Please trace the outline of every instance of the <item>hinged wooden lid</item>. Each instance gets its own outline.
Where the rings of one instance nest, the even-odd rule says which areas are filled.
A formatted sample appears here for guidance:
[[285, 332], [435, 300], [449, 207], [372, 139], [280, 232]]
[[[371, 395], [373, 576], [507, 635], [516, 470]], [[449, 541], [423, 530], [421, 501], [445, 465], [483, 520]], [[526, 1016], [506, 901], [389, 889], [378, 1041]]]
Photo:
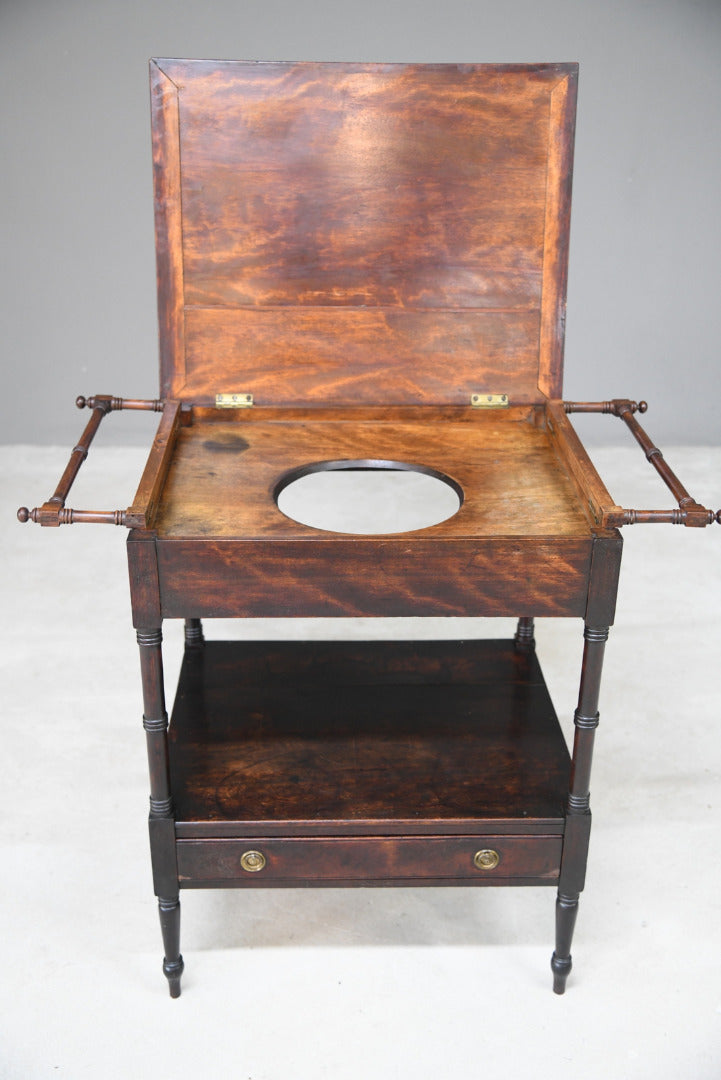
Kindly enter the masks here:
[[566, 279], [577, 68], [575, 64], [510, 65], [269, 63], [156, 60], [151, 62], [162, 396], [210, 405], [218, 394], [251, 393], [256, 404], [468, 404], [472, 394], [506, 394], [514, 404], [561, 397]]

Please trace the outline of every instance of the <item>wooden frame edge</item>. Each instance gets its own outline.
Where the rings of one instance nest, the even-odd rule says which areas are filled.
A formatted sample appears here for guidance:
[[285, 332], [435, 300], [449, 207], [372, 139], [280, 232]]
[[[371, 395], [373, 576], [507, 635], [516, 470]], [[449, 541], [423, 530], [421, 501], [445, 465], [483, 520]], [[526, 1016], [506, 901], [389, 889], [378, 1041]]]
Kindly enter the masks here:
[[584, 509], [589, 513], [592, 524], [596, 527], [605, 528], [612, 527], [609, 516], [621, 510], [615, 503], [602, 480], [575, 430], [567, 417], [561, 401], [548, 402], [546, 409], [546, 423], [553, 447], [567, 470], [576, 487]]
[[578, 73], [578, 64], [566, 65], [567, 73], [551, 90], [549, 109], [549, 142], [548, 177], [546, 201], [539, 343], [539, 389], [550, 399], [561, 398], [562, 392], [571, 202]]
[[132, 528], [147, 529], [152, 527], [163, 486], [170, 464], [181, 416], [181, 403], [177, 401], [169, 401], [164, 404], [162, 416], [143, 472], [132, 505], [127, 509], [125, 524]]
[[167, 398], [174, 394], [179, 375], [185, 371], [184, 284], [183, 278], [179, 111], [178, 87], [156, 60], [150, 60], [151, 116], [157, 275], [160, 364], [160, 397]]

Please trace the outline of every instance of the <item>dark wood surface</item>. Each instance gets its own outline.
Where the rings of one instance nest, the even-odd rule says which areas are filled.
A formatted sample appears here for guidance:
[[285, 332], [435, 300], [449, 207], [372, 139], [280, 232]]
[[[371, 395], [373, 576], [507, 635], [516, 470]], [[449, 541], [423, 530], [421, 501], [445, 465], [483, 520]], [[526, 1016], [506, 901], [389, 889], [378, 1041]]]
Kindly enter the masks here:
[[[488, 412], [466, 409], [378, 409], [347, 415], [341, 409], [312, 411], [252, 408], [230, 416], [219, 410], [193, 410], [176, 432], [174, 450], [153, 523], [156, 531], [159, 582], [164, 617], [483, 615], [584, 615], [593, 538], [590, 512], [556, 451], [541, 409], [512, 409]], [[384, 459], [414, 464], [449, 477], [464, 496], [460, 511], [445, 521], [415, 532], [376, 536], [349, 536], [302, 525], [281, 514], [273, 496], [286, 475], [309, 464], [346, 459]]]
[[172, 457], [176, 449], [177, 431], [181, 421], [181, 408], [179, 402], [169, 401], [164, 404], [162, 417], [151, 448], [150, 453], [131, 507], [126, 512], [125, 523], [128, 527], [144, 529], [151, 526], [156, 516], [157, 506], [161, 496]]
[[554, 993], [564, 994], [567, 979], [572, 967], [571, 945], [576, 921], [580, 894], [584, 887], [591, 825], [590, 796], [589, 788], [595, 735], [599, 722], [598, 705], [605, 646], [608, 636], [608, 626], [586, 624], [584, 631], [584, 649], [578, 705], [574, 715], [574, 745], [563, 852], [556, 906], [556, 945], [551, 962], [554, 979]]
[[[625, 398], [599, 402], [549, 402], [546, 408], [548, 430], [552, 434], [559, 459], [578, 488], [581, 499], [587, 503], [595, 521], [605, 529], [612, 529], [627, 525], [641, 523], [668, 523], [699, 529], [721, 521], [721, 510], [715, 512], [700, 504], [691, 496], [665, 460], [659, 448], [655, 446], [636, 418], [636, 412], [643, 413], [648, 409], [645, 401], [638, 403]], [[566, 419], [566, 413], [603, 413], [615, 415], [624, 420], [647, 457], [678, 501], [678, 507], [670, 510], [646, 510], [626, 509], [615, 504], [600, 479], [577, 435]]]
[[257, 63], [159, 60], [151, 64], [163, 396], [210, 403], [218, 392], [251, 391], [259, 402], [281, 404], [464, 403], [474, 391], [507, 392], [520, 402], [561, 396], [570, 182], [577, 68], [575, 64], [495, 65]]
[[427, 539], [423, 531], [411, 539], [359, 537], [312, 541], [305, 539], [244, 542], [240, 540], [158, 540], [156, 544], [158, 584], [164, 618], [207, 617], [283, 617], [516, 616], [520, 610], [542, 616], [583, 616], [588, 602], [588, 581], [592, 550], [592, 538], [490, 537], [480, 540]]
[[[390, 885], [554, 885], [558, 881], [562, 839], [559, 835], [470, 835], [379, 838], [277, 838], [273, 837], [211, 840], [181, 839], [177, 845], [179, 883], [182, 888], [205, 887], [228, 887]], [[243, 872], [241, 858], [248, 849], [259, 851], [266, 861], [260, 872]], [[500, 859], [493, 870], [479, 869], [474, 862], [474, 855], [479, 849], [492, 850]]]
[[421, 643], [261, 643], [213, 642], [186, 652], [170, 727], [171, 782], [179, 837], [214, 836], [435, 833], [561, 833], [569, 778], [569, 756], [534, 653], [517, 652], [511, 641]]
[[463, 502], [457, 514], [421, 532], [425, 538], [482, 538], [501, 535], [589, 539], [590, 529], [585, 508], [551, 446], [540, 415], [499, 410], [475, 410], [470, 408], [437, 419], [433, 408], [386, 418], [380, 409], [373, 418], [361, 420], [344, 417], [342, 409], [287, 418], [275, 409], [266, 420], [261, 409], [246, 410], [230, 421], [221, 409], [213, 417], [195, 419], [177, 432], [173, 457], [153, 525], [160, 538], [273, 539], [330, 539], [338, 535], [298, 524], [279, 512], [272, 494], [287, 474], [311, 463], [349, 459], [382, 459], [411, 463], [450, 477], [463, 492]]
[[[617, 534], [602, 530], [610, 498], [564, 419], [545, 407], [561, 397], [576, 65], [260, 64], [161, 60], [151, 64], [161, 351], [161, 394], [184, 405], [166, 425], [136, 499], [129, 549], [135, 625], [153, 628], [167, 617], [185, 618], [188, 640], [168, 740], [178, 887], [290, 884], [550, 884], [565, 874], [559, 904], [570, 904], [582, 873], [588, 837], [574, 824], [566, 850], [569, 782], [585, 783], [588, 738], [577, 752], [574, 771], [531, 644], [535, 615], [612, 616], [620, 551]], [[273, 498], [286, 475], [313, 463], [346, 460], [402, 461], [448, 476], [464, 498], [458, 514], [428, 529], [392, 536], [347, 536], [301, 526], [280, 514]], [[516, 643], [202, 643], [199, 617], [234, 616], [520, 615]], [[167, 977], [178, 987], [177, 896], [162, 884]], [[555, 969], [557, 988], [569, 969], [573, 912], [560, 914]], [[222, 415], [212, 408], [217, 393], [252, 394], [256, 405], [245, 414]], [[506, 394], [512, 406], [501, 415], [471, 410], [472, 394]], [[155, 832], [154, 863], [164, 869], [168, 835]], [[473, 860], [479, 849], [493, 849], [493, 871]], [[261, 850], [259, 873], [242, 861]], [[593, 664], [585, 671], [586, 698], [595, 679]]]
[[[642, 519], [614, 505], [565, 416], [561, 398], [576, 65], [261, 64], [162, 60], [151, 63], [162, 402], [126, 401], [127, 408], [163, 408], [163, 418], [133, 505], [125, 512], [69, 511], [61, 506], [100, 419], [99, 402], [122, 408], [122, 399], [80, 399], [97, 410], [54, 495], [54, 511], [21, 509], [20, 520], [123, 520], [126, 524], [134, 624], [138, 630], [150, 779], [151, 853], [171, 995], [180, 993], [179, 887], [364, 884], [559, 884], [554, 989], [564, 990], [590, 831], [589, 787], [603, 648], [614, 610], [621, 548], [612, 524]], [[448, 476], [464, 501], [454, 517], [411, 535], [349, 537], [302, 526], [281, 515], [273, 498], [286, 475], [315, 462], [349, 460], [402, 461]], [[236, 616], [519, 615], [516, 642], [204, 643], [199, 617]], [[534, 615], [586, 616], [586, 644], [572, 763], [532, 648]], [[161, 622], [174, 616], [186, 620], [186, 651], [169, 731], [163, 693]], [[217, 393], [253, 394], [255, 407], [229, 416], [212, 408]], [[494, 415], [469, 408], [473, 394], [506, 394], [512, 407]], [[694, 525], [708, 523], [679, 480], [662, 468]], [[660, 454], [631, 416], [623, 416], [658, 468]], [[248, 869], [248, 852], [264, 864]]]

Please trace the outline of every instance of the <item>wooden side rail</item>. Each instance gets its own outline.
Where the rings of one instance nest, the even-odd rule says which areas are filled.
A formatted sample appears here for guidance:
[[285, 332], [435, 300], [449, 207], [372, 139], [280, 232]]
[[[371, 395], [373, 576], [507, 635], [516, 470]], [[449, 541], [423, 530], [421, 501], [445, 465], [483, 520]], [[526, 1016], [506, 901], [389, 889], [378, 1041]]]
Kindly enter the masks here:
[[162, 412], [164, 407], [164, 401], [156, 399], [128, 399], [113, 397], [105, 395], [97, 395], [86, 399], [82, 396], [76, 397], [76, 406], [80, 409], [87, 407], [93, 409], [100, 407], [106, 412], [124, 410], [149, 411]]
[[93, 412], [77, 444], [72, 450], [68, 464], [52, 496], [41, 506], [30, 510], [26, 507], [20, 507], [17, 512], [18, 520], [23, 523], [30, 520], [44, 526], [56, 527], [63, 524], [84, 523], [97, 523], [119, 525], [126, 525], [127, 512], [122, 510], [104, 511], [75, 510], [65, 507], [65, 502], [80, 469], [88, 454], [90, 446], [103, 418], [110, 412], [124, 409], [163, 412], [165, 402], [158, 400], [124, 399], [105, 395], [96, 395], [89, 398], [79, 396], [76, 400], [76, 406], [81, 409], [87, 406]]
[[564, 413], [602, 413], [615, 415], [623, 420], [643, 450], [647, 459], [654, 467], [679, 503], [678, 507], [671, 510], [640, 510], [613, 508], [604, 515], [606, 528], [641, 523], [664, 523], [679, 524], [689, 527], [704, 527], [716, 522], [721, 524], [721, 510], [714, 512], [696, 502], [667, 463], [660, 449], [655, 446], [636, 418], [635, 413], [645, 413], [648, 407], [645, 401], [635, 402], [625, 398], [602, 402], [563, 402]]

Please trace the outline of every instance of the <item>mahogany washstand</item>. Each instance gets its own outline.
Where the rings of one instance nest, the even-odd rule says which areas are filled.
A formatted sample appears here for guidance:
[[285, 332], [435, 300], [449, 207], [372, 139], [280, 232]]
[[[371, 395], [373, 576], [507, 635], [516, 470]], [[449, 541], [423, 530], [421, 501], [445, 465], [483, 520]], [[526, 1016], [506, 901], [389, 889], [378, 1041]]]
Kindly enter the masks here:
[[[491, 65], [259, 63], [155, 60], [151, 72], [160, 334], [160, 399], [79, 398], [93, 413], [55, 493], [43, 506], [18, 515], [50, 526], [81, 521], [127, 525], [133, 619], [139, 644], [149, 764], [151, 853], [171, 996], [180, 994], [179, 891], [186, 888], [333, 885], [550, 885], [558, 889], [553, 989], [562, 994], [571, 965], [571, 941], [586, 864], [590, 826], [589, 783], [604, 648], [615, 609], [623, 525], [641, 521], [703, 526], [719, 518], [691, 498], [638, 424], [636, 402], [563, 403], [563, 344], [577, 66], [573, 64]], [[302, 525], [281, 513], [275, 499], [294, 477], [329, 468], [414, 468], [447, 479], [462, 500], [458, 513], [428, 528], [389, 535], [349, 535]], [[434, 642], [204, 642], [201, 618], [412, 616], [517, 616], [514, 640]], [[67, 494], [103, 416], [121, 408], [153, 409], [163, 414], [134, 502], [125, 512], [66, 509]], [[623, 510], [608, 494], [566, 416], [573, 411], [611, 412], [624, 420], [679, 502], [669, 511]], [[568, 752], [533, 649], [535, 616], [580, 617], [585, 640], [572, 758]], [[161, 624], [185, 619], [186, 648], [170, 726], [164, 702]]]

